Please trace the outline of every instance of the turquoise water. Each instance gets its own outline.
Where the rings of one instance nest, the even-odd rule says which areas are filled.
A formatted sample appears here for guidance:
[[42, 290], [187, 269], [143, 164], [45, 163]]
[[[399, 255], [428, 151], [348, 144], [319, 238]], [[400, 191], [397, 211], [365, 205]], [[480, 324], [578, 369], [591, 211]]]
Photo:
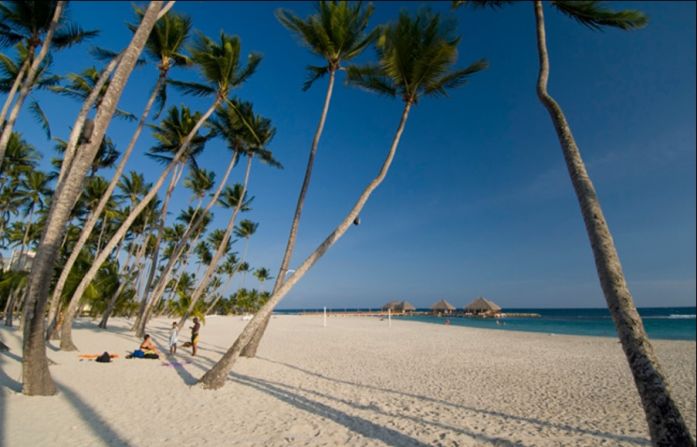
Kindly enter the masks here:
[[[501, 330], [507, 330], [576, 335], [617, 337], [616, 331], [608, 310], [604, 309], [504, 309], [504, 312], [519, 313], [535, 313], [540, 314], [542, 318], [508, 318], [502, 319], [503, 325], [497, 325], [495, 319], [485, 319], [454, 317], [448, 318], [453, 325]], [[667, 308], [639, 308], [648, 336], [653, 339], [686, 340], [695, 340], [697, 331], [695, 317], [696, 307]], [[393, 318], [409, 321], [415, 321], [434, 324], [444, 324], [446, 317], [418, 316], [401, 316]], [[321, 312], [321, 309], [290, 310], [279, 310], [278, 313], [299, 313], [313, 311]], [[359, 310], [367, 311], [369, 309], [348, 309], [347, 312]], [[345, 309], [333, 309], [332, 312], [341, 312]], [[418, 309], [423, 312], [429, 309]]]

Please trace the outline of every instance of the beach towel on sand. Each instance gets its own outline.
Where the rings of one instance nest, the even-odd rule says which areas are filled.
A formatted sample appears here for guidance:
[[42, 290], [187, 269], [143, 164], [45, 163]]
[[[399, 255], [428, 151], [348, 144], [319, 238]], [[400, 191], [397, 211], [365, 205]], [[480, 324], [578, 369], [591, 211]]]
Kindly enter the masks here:
[[111, 359], [119, 358], [119, 354], [109, 354], [105, 352], [106, 353], [100, 354], [80, 354], [79, 357], [80, 360], [95, 360], [99, 357], [105, 354], [108, 354]]

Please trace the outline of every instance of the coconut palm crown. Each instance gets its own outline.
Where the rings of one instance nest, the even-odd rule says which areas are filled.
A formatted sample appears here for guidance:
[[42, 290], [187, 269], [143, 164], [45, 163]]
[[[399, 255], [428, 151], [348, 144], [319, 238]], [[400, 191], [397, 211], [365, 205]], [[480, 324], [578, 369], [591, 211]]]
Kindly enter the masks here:
[[352, 4], [346, 1], [319, 1], [317, 5], [317, 13], [304, 20], [296, 16], [290, 11], [281, 9], [276, 12], [277, 19], [288, 29], [296, 34], [303, 45], [326, 61], [326, 65], [322, 66], [311, 65], [307, 67], [308, 73], [307, 79], [303, 86], [304, 91], [308, 90], [316, 80], [328, 73], [341, 69], [341, 62], [351, 60], [360, 54], [378, 35], [378, 29], [366, 33], [367, 26], [374, 9], [371, 4], [364, 9], [359, 1]]
[[378, 64], [348, 67], [348, 83], [392, 97], [399, 95], [406, 103], [415, 104], [422, 95], [446, 95], [447, 90], [461, 86], [467, 82], [469, 76], [486, 68], [488, 64], [483, 58], [463, 69], [451, 71], [450, 67], [457, 61], [457, 46], [460, 39], [454, 34], [456, 22], [448, 20], [443, 21], [440, 16], [427, 9], [421, 9], [413, 19], [407, 12], [402, 12], [396, 22], [382, 28], [376, 44]]
[[[595, 0], [574, 1], [564, 0], [554, 0], [549, 2], [559, 11], [565, 15], [577, 21], [581, 24], [593, 30], [600, 30], [605, 26], [615, 27], [624, 30], [630, 30], [644, 27], [648, 22], [647, 16], [639, 10], [625, 10], [615, 11], [603, 6], [601, 1]], [[511, 0], [456, 0], [452, 2], [454, 8], [464, 5], [470, 5], [474, 7], [491, 7], [498, 8], [515, 2]]]

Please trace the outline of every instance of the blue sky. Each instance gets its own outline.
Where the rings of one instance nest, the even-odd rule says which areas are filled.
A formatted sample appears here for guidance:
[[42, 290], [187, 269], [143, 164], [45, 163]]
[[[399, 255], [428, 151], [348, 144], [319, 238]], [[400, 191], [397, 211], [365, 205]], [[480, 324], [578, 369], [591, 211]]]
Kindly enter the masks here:
[[[551, 121], [534, 94], [537, 68], [533, 7], [525, 2], [498, 10], [449, 10], [449, 2], [431, 4], [434, 9], [457, 16], [460, 41], [460, 67], [484, 56], [492, 66], [446, 98], [424, 98], [412, 112], [390, 173], [365, 207], [361, 225], [354, 228], [307, 274], [281, 304], [281, 308], [378, 306], [391, 299], [406, 299], [421, 308], [443, 297], [459, 307], [481, 294], [506, 307], [600, 307], [604, 305], [587, 237]], [[609, 2], [619, 7], [643, 9], [650, 17], [649, 27], [635, 32], [591, 31], [547, 7], [546, 15], [551, 67], [550, 90], [565, 110], [600, 198], [638, 306], [695, 306], [695, 4], [691, 2]], [[301, 92], [305, 65], [319, 62], [274, 19], [275, 2], [178, 2], [173, 10], [192, 16], [194, 27], [213, 37], [222, 30], [241, 37], [244, 52], [257, 51], [265, 56], [257, 72], [237, 93], [275, 123], [278, 133], [271, 147], [286, 169], [280, 171], [256, 164], [249, 186], [255, 198], [253, 210], [245, 217], [261, 223], [250, 243], [248, 258], [251, 266], [278, 269], [327, 81], [320, 81], [308, 92]], [[342, 218], [377, 171], [387, 151], [401, 112], [401, 102], [345, 86], [341, 78], [333, 99], [301, 225], [293, 265], [299, 264]], [[74, 2], [69, 16], [84, 27], [102, 30], [92, 43], [117, 50], [127, 45], [130, 33], [123, 24], [134, 17], [129, 3]], [[156, 69], [151, 65], [134, 71], [119, 106], [138, 115], [155, 81]], [[80, 105], [70, 99], [37, 93], [57, 136], [65, 138]], [[56, 55], [53, 71], [60, 74], [79, 71], [94, 63], [83, 45]], [[128, 165], [154, 179], [160, 167], [143, 155], [153, 140], [146, 131]], [[222, 141], [213, 141], [198, 162], [221, 175], [229, 154]], [[377, 3], [372, 25], [394, 20], [401, 9], [418, 10], [419, 2]], [[25, 112], [18, 128], [49, 159], [55, 152]], [[108, 133], [123, 150], [135, 124], [114, 120]], [[185, 104], [197, 111], [207, 108], [206, 100], [184, 97], [171, 90], [169, 104]], [[313, 11], [310, 2], [287, 2], [282, 5], [304, 17]], [[188, 204], [188, 193], [182, 186], [175, 192], [173, 208], [177, 211]], [[172, 78], [197, 79], [194, 70], [175, 69]], [[229, 216], [217, 208], [214, 225], [222, 228]], [[244, 286], [259, 287], [258, 282], [248, 274]], [[374, 58], [372, 49], [362, 56], [363, 62]], [[232, 178], [238, 182], [242, 174], [238, 168]]]

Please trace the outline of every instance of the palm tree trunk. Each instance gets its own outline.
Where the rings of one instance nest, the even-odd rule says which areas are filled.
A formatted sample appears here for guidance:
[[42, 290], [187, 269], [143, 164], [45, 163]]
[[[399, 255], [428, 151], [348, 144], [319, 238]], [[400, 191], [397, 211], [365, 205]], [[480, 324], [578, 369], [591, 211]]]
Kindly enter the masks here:
[[8, 111], [16, 93], [23, 80], [30, 63], [30, 58], [27, 58], [23, 63], [15, 79], [6, 99], [2, 109], [0, 112], [0, 129], [3, 125]]
[[671, 396], [670, 388], [647, 336], [625, 279], [620, 260], [593, 185], [587, 172], [569, 125], [560, 106], [548, 93], [549, 61], [547, 51], [542, 1], [536, 0], [535, 5], [537, 40], [540, 67], [537, 88], [538, 96], [550, 115], [559, 139], [567, 167], [581, 210], [592, 249], [601, 286], [641, 398], [653, 444], [657, 446], [695, 446], [694, 441], [677, 405]]
[[177, 329], [178, 334], [192, 312], [194, 311], [195, 307], [209, 283], [217, 267], [217, 265], [224, 253], [228, 242], [233, 231], [237, 216], [244, 203], [244, 198], [246, 193], [252, 162], [254, 157], [249, 153], [243, 183], [242, 190], [239, 201], [232, 214], [229, 221], [223, 237], [205, 273], [196, 289], [192, 294], [189, 307], [179, 322]]
[[[161, 74], [152, 92], [124, 154], [114, 173], [111, 181], [97, 206], [92, 212], [82, 228], [80, 235], [67, 261], [62, 270], [52, 295], [49, 308], [49, 335], [55, 326], [55, 319], [64, 287], [70, 273], [82, 249], [87, 242], [99, 218], [109, 201], [120, 179], [129, 158], [137, 142], [161, 87], [166, 80], [166, 71], [165, 75]], [[105, 81], [109, 77], [103, 75], [109, 70], [108, 66], [99, 81]], [[80, 113], [84, 112], [86, 105], [88, 111], [92, 104], [88, 105], [89, 97]], [[93, 93], [99, 91], [101, 87], [94, 86]], [[114, 63], [119, 58], [115, 58], [110, 64]], [[80, 116], [74, 125], [77, 127]], [[62, 166], [66, 165], [65, 158]], [[68, 152], [66, 149], [66, 157]]]
[[[145, 328], [149, 319], [150, 312], [154, 302], [159, 300], [163, 293], [170, 278], [175, 264], [180, 258], [182, 253], [186, 247], [188, 241], [194, 231], [199, 231], [200, 236], [199, 228], [203, 223], [207, 214], [217, 201], [220, 195], [226, 186], [229, 176], [237, 161], [238, 153], [234, 152], [219, 186], [202, 212], [195, 214], [198, 216], [194, 224], [189, 226], [182, 237], [180, 241], [173, 251], [172, 255], [161, 275], [161, 279], [156, 286], [144, 312], [137, 331], [138, 337], [145, 333]], [[188, 254], [195, 245], [195, 241], [190, 244], [189, 250], [184, 259], [188, 259]], [[197, 234], [196, 240], [199, 238]]]
[[89, 113], [96, 101], [104, 86], [117, 66], [121, 59], [121, 54], [113, 59], [109, 63], [104, 69], [100, 75], [92, 90], [84, 102], [73, 125], [66, 147], [59, 175], [57, 182], [60, 183], [68, 172], [72, 164], [78, 142]]
[[245, 327], [234, 343], [216, 364], [201, 378], [200, 382], [205, 389], [217, 389], [223, 386], [226, 378], [234, 363], [240, 355], [242, 350], [249, 342], [253, 334], [260, 328], [262, 323], [270, 316], [274, 308], [302, 277], [346, 232], [358, 215], [373, 192], [383, 181], [389, 169], [395, 154], [405, 126], [411, 106], [411, 102], [407, 102], [405, 106], [390, 149], [377, 176], [367, 186], [351, 210], [339, 225], [296, 270], [292, 276], [288, 278], [262, 307]]
[[[140, 312], [137, 318], [135, 327], [139, 328], [141, 324], [146, 307], [149, 299], [153, 281], [157, 270], [159, 258], [159, 249], [164, 229], [169, 202], [173, 191], [184, 169], [184, 165], [180, 164], [175, 167], [173, 175], [169, 185], [163, 202], [156, 232], [155, 240], [148, 277], [143, 292], [143, 296], [141, 300]], [[137, 336], [142, 337], [139, 331], [137, 331]]]
[[179, 150], [151, 189], [131, 212], [103, 249], [97, 256], [77, 287], [66, 310], [61, 335], [61, 350], [77, 350], [72, 341], [71, 330], [72, 321], [80, 299], [88, 286], [119, 241], [126, 233], [139, 214], [145, 209], [155, 196], [169, 174], [180, 161], [192, 140], [202, 126], [219, 105], [221, 99], [217, 97], [213, 104], [199, 120], [186, 138]]
[[5, 307], [5, 326], [12, 327], [13, 323], [14, 308], [16, 303], [16, 299], [20, 291], [20, 287], [16, 288], [17, 289], [12, 289], [9, 295], [8, 300]]
[[29, 395], [52, 395], [56, 393], [56, 388], [49, 371], [44, 339], [45, 335], [45, 323], [44, 314], [56, 258], [73, 207], [78, 196], [82, 190], [85, 177], [96, 155], [99, 145], [104, 135], [128, 79], [155, 23], [155, 19], [161, 7], [160, 2], [150, 2], [139, 25], [123, 55], [120, 63], [97, 111], [92, 139], [86, 144], [80, 155], [76, 156], [69, 174], [58, 186], [49, 211], [28, 282], [28, 309], [23, 340], [23, 393]]
[[[126, 285], [130, 280], [131, 275], [134, 265], [137, 265], [137, 258], [134, 259], [134, 264], [130, 264], [131, 258], [135, 255], [134, 253], [136, 246], [126, 253], [128, 254], [120, 273], [119, 272], [120, 283], [116, 291], [112, 295], [109, 301], [98, 327], [106, 330], [108, 320], [115, 307], [119, 297]], [[138, 248], [138, 252], [140, 252], [140, 248]]]
[[6, 122], [2, 128], [2, 134], [0, 134], [0, 167], [2, 166], [7, 146], [15, 123], [23, 103], [32, 87], [38, 72], [40, 65], [48, 53], [52, 38], [60, 20], [66, 1], [57, 1], [51, 23], [47, 32], [41, 49], [38, 55], [33, 61], [22, 84], [18, 98]]
[[[295, 212], [291, 226], [287, 244], [279, 271], [273, 289], [272, 294], [276, 292], [283, 283], [288, 270], [296, 242], [298, 230], [306, 195], [308, 191], [319, 141], [322, 134], [329, 108], [332, 95], [335, 78], [335, 71], [331, 70], [324, 104], [321, 116], [313, 140], [303, 182], [298, 199]], [[254, 358], [259, 345], [270, 319], [270, 316], [261, 324], [259, 329], [253, 336], [248, 344], [244, 348], [241, 355], [245, 357]]]

